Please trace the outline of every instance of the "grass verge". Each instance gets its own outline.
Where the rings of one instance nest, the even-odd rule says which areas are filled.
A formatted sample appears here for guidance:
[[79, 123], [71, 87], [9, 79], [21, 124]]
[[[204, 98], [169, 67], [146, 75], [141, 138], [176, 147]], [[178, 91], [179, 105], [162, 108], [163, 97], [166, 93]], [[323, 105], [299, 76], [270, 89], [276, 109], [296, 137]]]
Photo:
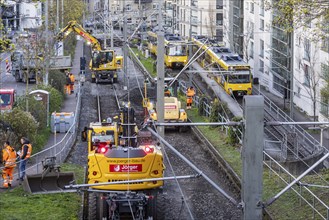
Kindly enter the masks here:
[[[21, 219], [42, 220], [46, 219], [50, 220], [67, 219], [73, 220], [79, 218], [78, 214], [79, 214], [81, 202], [81, 195], [74, 193], [48, 194], [35, 194], [37, 195], [30, 194], [24, 191], [21, 186], [11, 190], [1, 193], [0, 200], [0, 219], [12, 220]], [[62, 164], [62, 171], [73, 171], [75, 174], [78, 183], [83, 183], [84, 169], [80, 166], [72, 164]]]
[[138, 58], [139, 56], [139, 58], [141, 62], [147, 70], [151, 75], [152, 77], [156, 77], [157, 75], [155, 68], [154, 70], [154, 65], [155, 61], [151, 58], [152, 57], [146, 58], [141, 51], [136, 48], [132, 48], [132, 49], [136, 55]]

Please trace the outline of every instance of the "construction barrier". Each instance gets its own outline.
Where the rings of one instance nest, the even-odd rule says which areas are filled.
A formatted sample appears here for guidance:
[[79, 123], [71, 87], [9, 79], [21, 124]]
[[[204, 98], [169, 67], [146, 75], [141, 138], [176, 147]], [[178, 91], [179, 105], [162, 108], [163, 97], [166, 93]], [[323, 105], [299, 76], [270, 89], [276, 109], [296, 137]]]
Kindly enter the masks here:
[[11, 65], [8, 59], [5, 60], [6, 64], [6, 75], [11, 75]]

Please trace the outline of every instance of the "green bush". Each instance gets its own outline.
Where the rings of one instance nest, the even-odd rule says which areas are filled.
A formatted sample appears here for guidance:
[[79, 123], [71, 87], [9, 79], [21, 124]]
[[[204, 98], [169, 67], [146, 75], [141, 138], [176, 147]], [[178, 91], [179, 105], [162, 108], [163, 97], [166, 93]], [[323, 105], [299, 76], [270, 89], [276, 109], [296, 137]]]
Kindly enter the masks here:
[[[44, 106], [42, 102], [35, 100], [35, 98], [29, 96], [27, 100], [26, 97], [20, 97], [17, 101], [17, 107], [21, 110], [30, 112], [33, 117], [35, 118], [39, 125], [39, 129], [43, 129], [46, 127], [47, 123], [46, 117], [47, 111], [46, 106]], [[27, 110], [27, 106], [26, 102], [28, 102], [28, 108]]]
[[[227, 141], [229, 144], [238, 144], [239, 142], [239, 138], [241, 139], [242, 137], [237, 135], [239, 134], [235, 131], [238, 129], [242, 130], [242, 126], [240, 125], [241, 126], [236, 126], [234, 127], [230, 126], [228, 130], [228, 134]], [[232, 121], [238, 122], [242, 120], [244, 118], [240, 117], [234, 117], [233, 116]]]
[[39, 147], [40, 148], [36, 142], [36, 136], [37, 138], [39, 124], [33, 116], [28, 112], [22, 110], [22, 109], [18, 108], [14, 108], [12, 112], [4, 113], [3, 117], [3, 121], [10, 124], [13, 131], [17, 136], [17, 143], [21, 137], [26, 137], [30, 140], [32, 144], [36, 143], [37, 151]]
[[48, 86], [42, 85], [38, 85], [37, 88], [38, 89], [44, 90], [49, 92], [50, 93], [49, 102], [49, 111], [50, 115], [51, 113], [56, 111], [57, 112], [61, 110], [61, 107], [64, 100], [64, 95], [59, 91], [53, 87], [49, 85]]
[[62, 93], [62, 95], [65, 95], [65, 91], [64, 88], [66, 84], [66, 78], [65, 73], [60, 71], [61, 70], [50, 70], [49, 73], [49, 84], [54, 88]]

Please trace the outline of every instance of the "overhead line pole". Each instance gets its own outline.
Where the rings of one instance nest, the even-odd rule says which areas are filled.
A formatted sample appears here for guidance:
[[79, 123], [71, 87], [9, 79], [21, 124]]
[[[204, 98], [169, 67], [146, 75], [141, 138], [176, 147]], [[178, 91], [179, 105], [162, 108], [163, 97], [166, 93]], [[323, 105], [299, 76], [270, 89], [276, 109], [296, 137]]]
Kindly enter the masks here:
[[127, 26], [126, 9], [126, 1], [124, 0], [123, 3], [123, 15], [124, 17], [123, 24], [124, 22], [123, 27], [124, 47], [124, 65], [124, 90], [127, 90], [127, 68], [128, 62], [127, 57], [128, 59], [127, 43]]
[[[190, 0], [190, 16], [189, 20], [190, 18], [189, 34], [189, 41], [192, 42], [192, 1], [194, 0]], [[188, 50], [189, 52], [189, 61], [191, 61], [193, 55], [192, 50], [192, 45], [190, 42]], [[192, 86], [192, 76], [194, 76], [190, 73], [188, 74], [189, 82], [189, 86]], [[189, 70], [193, 70], [192, 66], [189, 66]]]
[[46, 66], [45, 71], [46, 71], [44, 79], [44, 84], [47, 85], [48, 85], [48, 81], [49, 67], [49, 40], [48, 33], [49, 35], [48, 25], [49, 27], [48, 20], [48, 11], [49, 5], [48, 0], [46, 0], [45, 5], [45, 21], [46, 19], [45, 23], [46, 27], [45, 26], [46, 34], [46, 45], [45, 43], [46, 54], [45, 59], [46, 57]]
[[[164, 66], [164, 40], [163, 23], [162, 10], [163, 0], [159, 0], [158, 15], [158, 23], [157, 44], [157, 95], [157, 101], [156, 106], [158, 118], [158, 122], [163, 123], [164, 121], [164, 79], [165, 75]], [[162, 127], [158, 127], [158, 132], [161, 137], [164, 137], [164, 128]]]

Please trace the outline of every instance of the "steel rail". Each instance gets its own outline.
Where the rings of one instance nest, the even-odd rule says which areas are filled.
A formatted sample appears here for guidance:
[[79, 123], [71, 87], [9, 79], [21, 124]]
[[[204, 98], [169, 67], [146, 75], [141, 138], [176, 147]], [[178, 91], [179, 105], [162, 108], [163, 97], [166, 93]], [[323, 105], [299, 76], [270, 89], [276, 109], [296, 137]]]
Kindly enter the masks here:
[[210, 184], [226, 198], [232, 203], [237, 206], [239, 206], [239, 204], [234, 198], [229, 195], [213, 181], [205, 174], [199, 169], [190, 161], [185, 157], [171, 145], [162, 137], [155, 132], [152, 128], [148, 127], [146, 128], [155, 136], [160, 139], [160, 141], [168, 147], [178, 156], [184, 161], [201, 176], [205, 178]]

